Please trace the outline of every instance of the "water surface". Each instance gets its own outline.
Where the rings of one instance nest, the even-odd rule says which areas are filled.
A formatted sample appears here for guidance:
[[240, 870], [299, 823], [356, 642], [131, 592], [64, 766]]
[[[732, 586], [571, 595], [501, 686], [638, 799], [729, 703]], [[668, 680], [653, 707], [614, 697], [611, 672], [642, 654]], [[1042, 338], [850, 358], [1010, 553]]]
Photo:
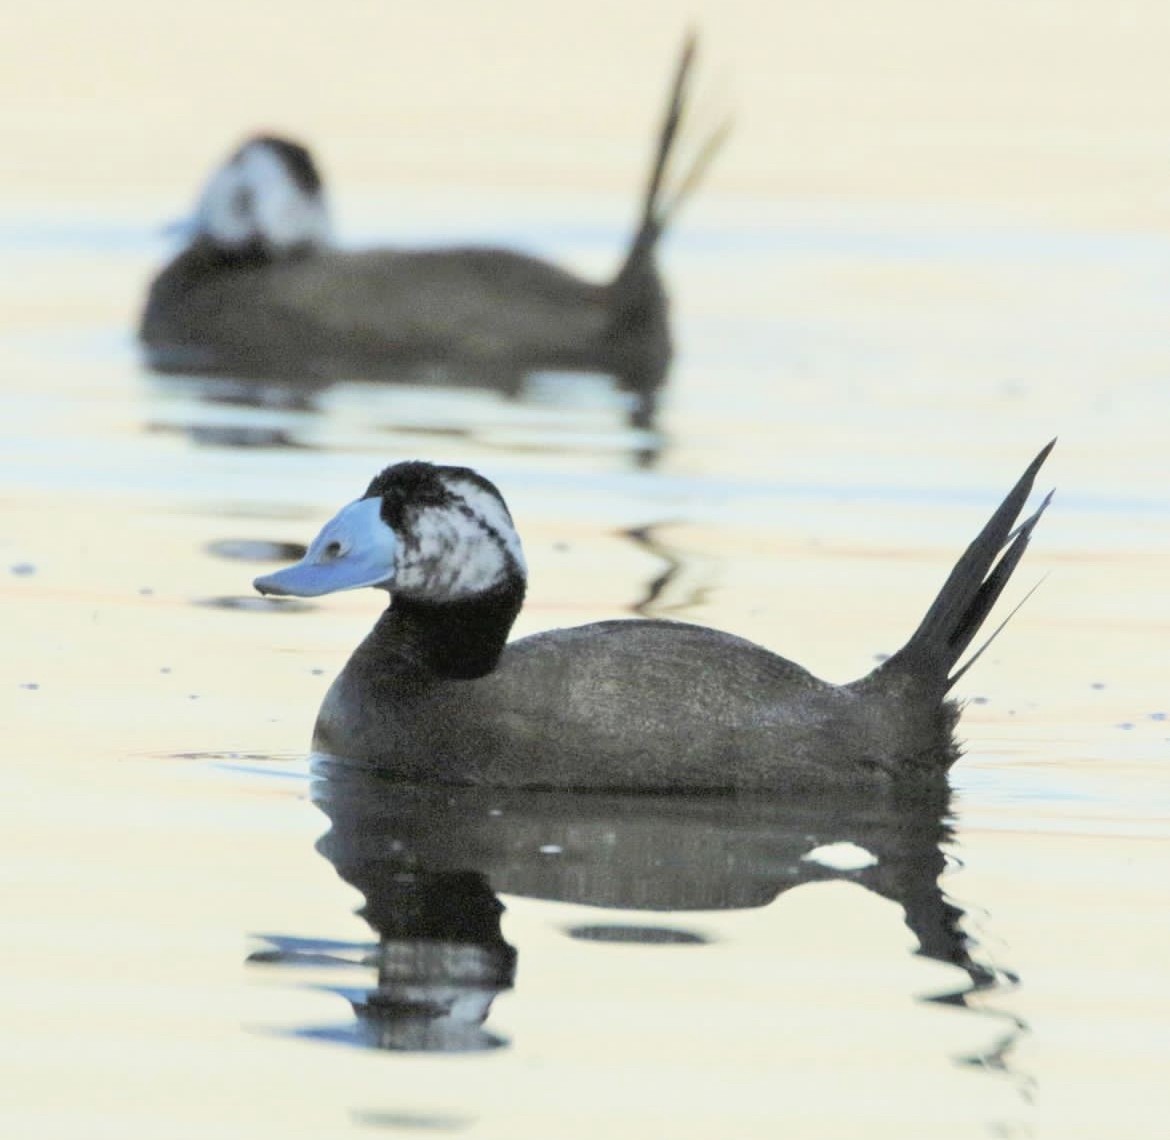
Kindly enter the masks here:
[[[13, 194], [0, 211], [4, 417], [0, 421], [1, 593], [8, 650], [0, 666], [7, 772], [4, 1133], [12, 1136], [243, 1137], [388, 1133], [515, 1137], [1156, 1136], [1165, 1114], [1168, 986], [1170, 499], [1164, 427], [1170, 417], [1170, 238], [1158, 228], [1003, 215], [973, 203], [916, 210], [880, 198], [832, 202], [713, 189], [687, 213], [665, 251], [681, 346], [657, 433], [634, 432], [604, 379], [539, 377], [520, 401], [471, 390], [339, 384], [316, 390], [153, 378], [140, 371], [130, 332], [175, 197], [128, 178], [125, 196], [97, 192], [68, 207]], [[905, 639], [957, 555], [1036, 449], [1060, 435], [1045, 481], [1059, 487], [1011, 593], [1044, 583], [963, 683], [965, 756], [954, 770], [954, 799], [906, 817], [777, 803], [438, 796], [315, 779], [305, 752], [317, 702], [380, 604], [370, 591], [289, 606], [254, 597], [249, 580], [289, 555], [386, 463], [412, 457], [476, 466], [503, 488], [526, 542], [532, 586], [517, 632], [638, 613], [700, 621], [751, 637], [835, 680], [859, 676]], [[452, 232], [522, 243], [601, 274], [617, 260], [631, 208], [615, 195], [459, 186], [440, 199], [382, 173], [384, 192], [336, 194], [347, 242]], [[808, 856], [821, 849], [878, 863], [836, 869]], [[430, 1002], [459, 1013], [453, 1028], [418, 1014]]]

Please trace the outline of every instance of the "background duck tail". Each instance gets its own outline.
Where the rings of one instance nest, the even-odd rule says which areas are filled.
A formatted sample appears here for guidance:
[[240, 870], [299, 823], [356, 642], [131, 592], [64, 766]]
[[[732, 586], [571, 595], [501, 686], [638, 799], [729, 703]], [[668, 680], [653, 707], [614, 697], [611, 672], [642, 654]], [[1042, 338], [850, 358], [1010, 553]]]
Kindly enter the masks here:
[[692, 31], [683, 42], [642, 203], [639, 225], [622, 266], [609, 287], [609, 338], [615, 371], [621, 376], [625, 387], [642, 394], [647, 403], [642, 418], [650, 421], [654, 393], [666, 376], [672, 354], [666, 295], [656, 265], [655, 253], [659, 240], [680, 207], [698, 184], [730, 130], [730, 120], [724, 122], [708, 135], [679, 179], [671, 177], [672, 157], [687, 112], [688, 92], [697, 49], [697, 37]]
[[642, 213], [633, 242], [611, 287], [618, 313], [645, 303], [648, 284], [660, 295], [662, 291], [654, 265], [654, 249], [679, 208], [699, 183], [730, 129], [730, 122], [722, 123], [706, 138], [672, 192], [668, 190], [670, 167], [687, 109], [688, 95], [697, 47], [697, 36], [691, 31], [683, 42], [662, 124], [646, 191], [642, 198]]

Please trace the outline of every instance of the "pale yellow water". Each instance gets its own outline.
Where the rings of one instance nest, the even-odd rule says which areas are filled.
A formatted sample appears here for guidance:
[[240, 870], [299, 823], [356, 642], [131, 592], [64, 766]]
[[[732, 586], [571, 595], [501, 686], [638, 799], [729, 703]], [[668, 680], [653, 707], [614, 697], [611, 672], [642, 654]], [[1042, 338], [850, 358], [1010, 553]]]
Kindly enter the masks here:
[[[445, 1133], [473, 1137], [1160, 1137], [1170, 1108], [1164, 1069], [1170, 1042], [1170, 695], [1170, 82], [1170, 9], [1158, 4], [747, 4], [331, 6], [209, 3], [183, 10], [126, 1], [26, 6], [9, 21], [0, 70], [0, 343], [3, 347], [0, 716], [6, 729], [0, 1132], [11, 1137], [259, 1137]], [[344, 595], [295, 611], [228, 605], [268, 563], [224, 557], [210, 546], [230, 540], [303, 542], [384, 463], [413, 456], [477, 466], [504, 488], [527, 545], [532, 589], [518, 632], [630, 613], [667, 566], [677, 567], [653, 609], [748, 635], [833, 679], [856, 677], [906, 636], [962, 547], [1038, 446], [1061, 436], [1044, 481], [1059, 488], [1011, 594], [1045, 582], [967, 679], [952, 870], [942, 879], [985, 963], [1018, 977], [957, 1008], [920, 1000], [964, 986], [960, 970], [916, 955], [899, 906], [846, 882], [802, 885], [765, 906], [661, 915], [504, 894], [503, 936], [518, 950], [517, 985], [494, 1002], [485, 1027], [509, 1043], [489, 1053], [445, 1057], [344, 1047], [351, 1006], [328, 987], [371, 987], [369, 968], [247, 963], [271, 938], [369, 943], [357, 896], [313, 848], [327, 821], [310, 802], [304, 749], [320, 694], [377, 611], [371, 594]], [[394, 242], [471, 238], [521, 245], [602, 275], [619, 260], [672, 56], [688, 22], [704, 36], [700, 106], [712, 122], [732, 106], [737, 131], [664, 250], [680, 350], [662, 416], [661, 455], [646, 469], [605, 384], [547, 384], [520, 404], [471, 393], [336, 386], [309, 409], [210, 402], [196, 383], [152, 380], [140, 371], [130, 336], [149, 273], [169, 252], [159, 227], [185, 211], [210, 165], [255, 128], [295, 131], [322, 156], [344, 239]], [[701, 933], [695, 945], [611, 944], [568, 938], [571, 927], [608, 922], [663, 924]], [[305, 446], [227, 447], [250, 433]], [[622, 535], [651, 525], [652, 547]]]

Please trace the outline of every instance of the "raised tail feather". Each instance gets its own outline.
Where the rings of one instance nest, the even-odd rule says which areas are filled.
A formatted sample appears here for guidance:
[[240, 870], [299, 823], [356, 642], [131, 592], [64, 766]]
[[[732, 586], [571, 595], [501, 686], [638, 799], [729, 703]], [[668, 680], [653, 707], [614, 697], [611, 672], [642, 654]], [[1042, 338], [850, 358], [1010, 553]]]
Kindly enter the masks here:
[[657, 242], [681, 204], [695, 187], [729, 133], [730, 121], [724, 121], [706, 138], [668, 198], [666, 192], [672, 152], [686, 112], [687, 94], [697, 48], [697, 39], [693, 31], [686, 38], [679, 58], [644, 197], [638, 230], [615, 283], [619, 291], [624, 283], [636, 281], [647, 270]]
[[956, 564], [920, 624], [905, 646], [883, 666], [883, 671], [903, 669], [942, 684], [944, 691], [950, 688], [985, 650], [1007, 621], [1002, 623], [964, 665], [956, 669], [959, 659], [976, 636], [1026, 550], [1032, 532], [1053, 496], [1051, 491], [1033, 514], [1016, 526], [1017, 519], [1032, 490], [1037, 473], [1056, 443], [1054, 439], [1039, 453]]

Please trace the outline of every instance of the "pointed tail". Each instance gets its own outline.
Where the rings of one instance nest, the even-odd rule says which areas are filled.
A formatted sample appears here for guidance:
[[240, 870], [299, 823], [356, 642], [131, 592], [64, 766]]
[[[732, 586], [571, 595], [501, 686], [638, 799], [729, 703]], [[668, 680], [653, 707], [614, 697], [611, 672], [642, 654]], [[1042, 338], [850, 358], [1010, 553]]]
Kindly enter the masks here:
[[684, 42], [677, 66], [645, 194], [638, 229], [626, 259], [615, 281], [615, 289], [621, 292], [624, 284], [633, 287], [648, 269], [657, 242], [683, 201], [690, 195], [729, 133], [730, 119], [721, 123], [706, 139], [670, 195], [666, 198], [666, 187], [672, 152], [685, 115], [688, 89], [697, 48], [697, 37], [691, 31]]
[[949, 689], [990, 644], [1010, 618], [1010, 614], [963, 666], [955, 667], [979, 631], [1026, 550], [1032, 531], [1052, 498], [1051, 491], [1032, 515], [1016, 526], [1016, 520], [1032, 490], [1035, 477], [1054, 446], [1054, 439], [1038, 454], [957, 563], [908, 643], [884, 664], [881, 671], [907, 671]]

